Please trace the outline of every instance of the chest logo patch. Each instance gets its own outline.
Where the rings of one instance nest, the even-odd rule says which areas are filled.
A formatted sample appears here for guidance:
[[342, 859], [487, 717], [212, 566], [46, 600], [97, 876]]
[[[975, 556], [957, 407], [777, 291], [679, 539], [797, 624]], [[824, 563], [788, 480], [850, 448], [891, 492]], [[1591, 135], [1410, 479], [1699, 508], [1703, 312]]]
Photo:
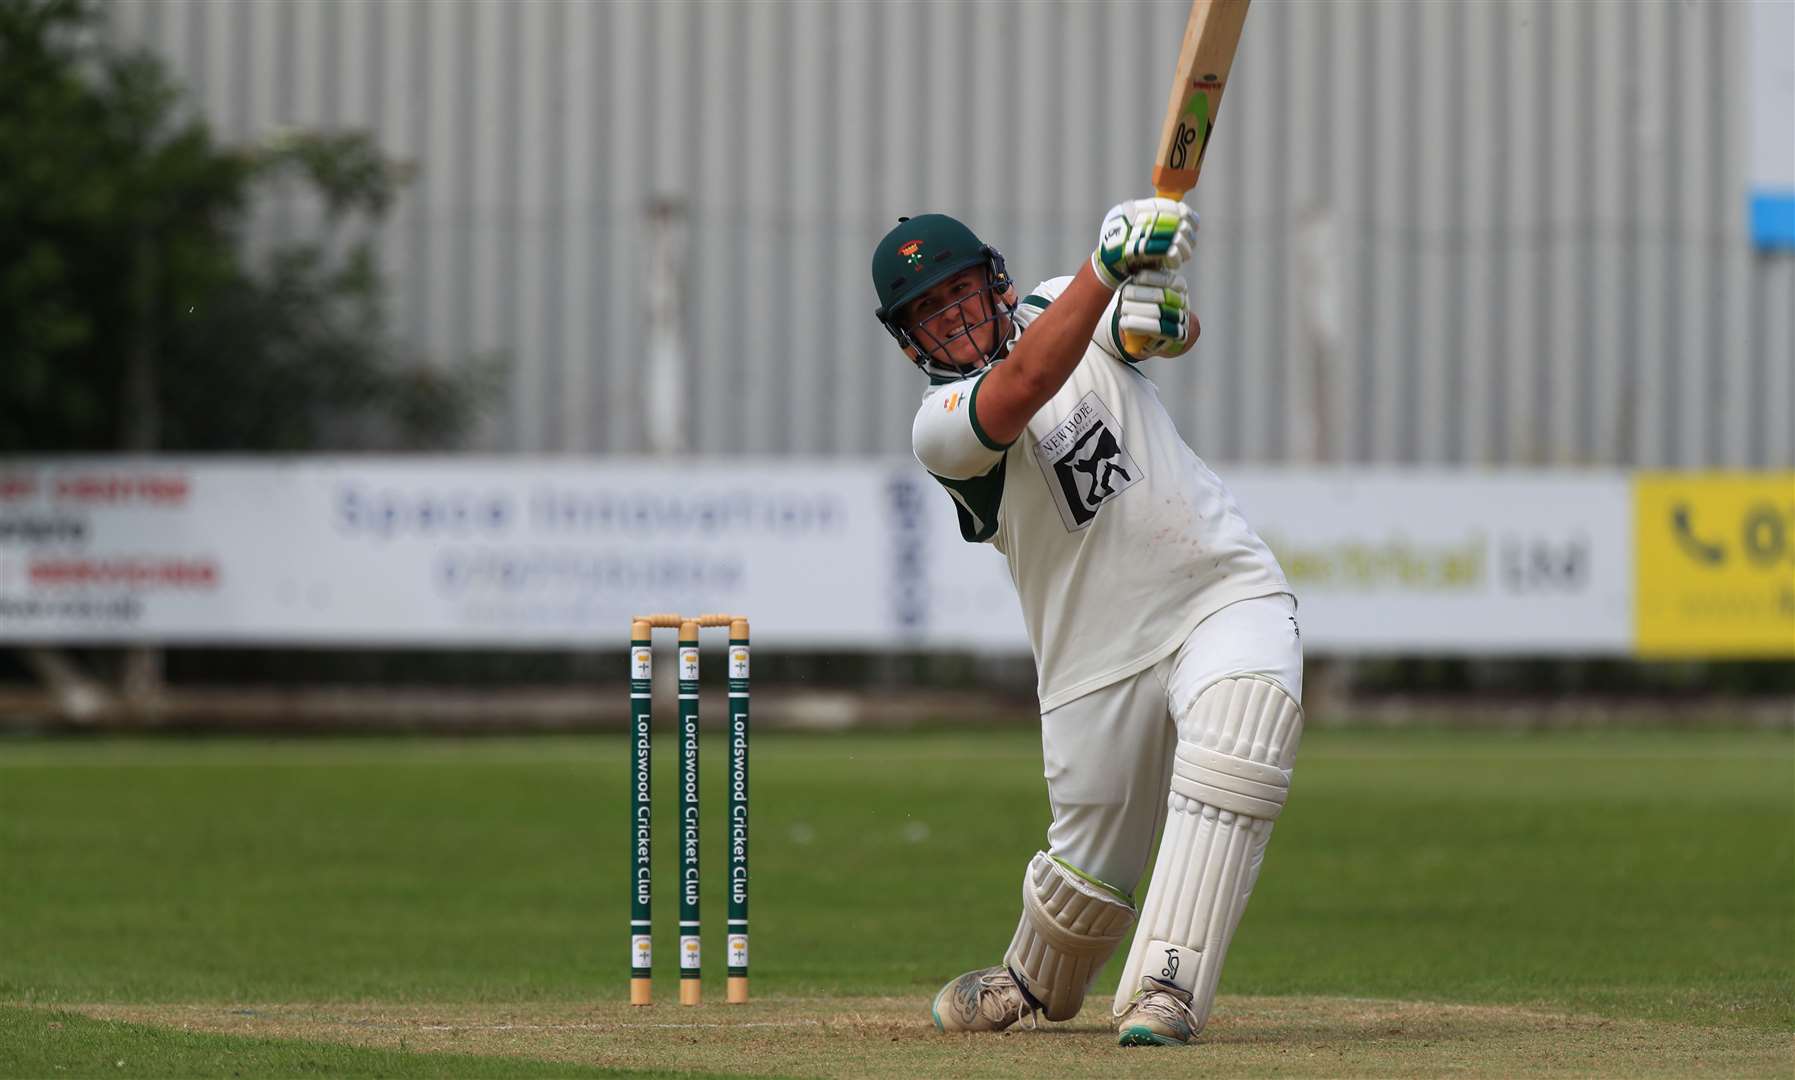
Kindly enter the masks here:
[[1034, 453], [1068, 532], [1080, 531], [1093, 521], [1102, 506], [1145, 477], [1142, 471], [1126, 450], [1121, 427], [1094, 391], [1085, 395], [1068, 417], [1034, 445]]

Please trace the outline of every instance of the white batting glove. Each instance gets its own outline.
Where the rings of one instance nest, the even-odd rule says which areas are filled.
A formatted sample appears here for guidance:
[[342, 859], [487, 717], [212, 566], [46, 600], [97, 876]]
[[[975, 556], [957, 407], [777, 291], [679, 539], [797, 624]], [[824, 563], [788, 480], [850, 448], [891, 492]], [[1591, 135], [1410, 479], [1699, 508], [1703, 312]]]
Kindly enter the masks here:
[[1102, 223], [1098, 245], [1092, 256], [1092, 268], [1112, 291], [1127, 277], [1149, 270], [1173, 270], [1188, 259], [1194, 247], [1197, 215], [1181, 201], [1156, 197], [1122, 202], [1111, 208]]
[[[1188, 297], [1189, 285], [1182, 275], [1165, 271], [1144, 271], [1130, 278], [1121, 286], [1110, 321], [1111, 338], [1119, 353], [1133, 361], [1155, 356], [1174, 357], [1189, 351], [1195, 340]], [[1137, 349], [1130, 351], [1124, 347], [1125, 334], [1139, 334]]]

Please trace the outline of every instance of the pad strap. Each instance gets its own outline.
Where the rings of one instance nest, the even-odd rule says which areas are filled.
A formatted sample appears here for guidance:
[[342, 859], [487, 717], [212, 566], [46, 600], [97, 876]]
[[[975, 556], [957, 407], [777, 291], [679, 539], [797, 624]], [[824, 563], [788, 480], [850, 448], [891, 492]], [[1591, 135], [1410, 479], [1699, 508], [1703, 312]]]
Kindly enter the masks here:
[[1287, 799], [1290, 782], [1290, 771], [1216, 751], [1192, 742], [1179, 741], [1171, 784], [1173, 792], [1217, 809], [1260, 819], [1273, 820], [1279, 815]]

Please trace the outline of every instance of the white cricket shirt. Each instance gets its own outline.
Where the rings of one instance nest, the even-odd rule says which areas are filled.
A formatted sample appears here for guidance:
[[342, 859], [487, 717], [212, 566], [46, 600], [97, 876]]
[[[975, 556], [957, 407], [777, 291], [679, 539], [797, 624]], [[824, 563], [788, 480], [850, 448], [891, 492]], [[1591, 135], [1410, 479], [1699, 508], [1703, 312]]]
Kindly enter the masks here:
[[[1004, 554], [1017, 589], [1037, 666], [1040, 706], [1044, 712], [1145, 669], [1172, 653], [1201, 620], [1233, 601], [1291, 591], [1273, 554], [1245, 521], [1222, 482], [1181, 438], [1149, 378], [1121, 358], [1106, 313], [1076, 370], [1011, 446], [993, 442], [976, 421], [977, 386], [991, 369], [927, 389], [913, 425], [914, 456], [954, 497], [964, 539], [991, 543]], [[1066, 288], [1070, 276], [1044, 281], [1017, 306], [1018, 334]]]

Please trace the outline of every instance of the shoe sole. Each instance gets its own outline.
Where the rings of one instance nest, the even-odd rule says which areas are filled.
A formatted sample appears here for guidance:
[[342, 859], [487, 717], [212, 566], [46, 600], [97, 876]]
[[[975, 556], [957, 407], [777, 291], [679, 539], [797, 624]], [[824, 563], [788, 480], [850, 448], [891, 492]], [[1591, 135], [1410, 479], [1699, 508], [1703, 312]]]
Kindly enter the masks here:
[[1147, 1046], [1151, 1045], [1168, 1046], [1181, 1046], [1188, 1045], [1186, 1041], [1162, 1035], [1144, 1026], [1136, 1026], [1127, 1027], [1120, 1034], [1118, 1042], [1119, 1046]]

